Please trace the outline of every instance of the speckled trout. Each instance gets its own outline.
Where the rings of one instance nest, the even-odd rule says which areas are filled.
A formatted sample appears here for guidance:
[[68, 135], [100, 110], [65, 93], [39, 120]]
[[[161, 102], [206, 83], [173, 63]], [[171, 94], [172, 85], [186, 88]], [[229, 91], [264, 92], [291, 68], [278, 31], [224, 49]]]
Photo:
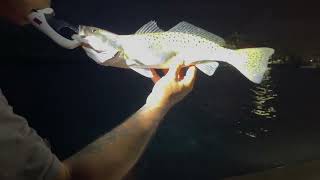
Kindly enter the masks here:
[[196, 26], [186, 22], [181, 22], [169, 30], [164, 31], [158, 27], [155, 21], [151, 21], [139, 29], [135, 34], [127, 35], [120, 35], [98, 28], [86, 26], [80, 26], [79, 31], [79, 38], [86, 45], [82, 46], [89, 56], [97, 62], [107, 66], [111, 66], [123, 68], [129, 68], [147, 77], [153, 77], [150, 68], [162, 69], [169, 68], [170, 64], [178, 60], [183, 60], [185, 65], [195, 65], [201, 71], [212, 77], [220, 62], [225, 62], [230, 64], [240, 71], [248, 79], [255, 83], [259, 83], [262, 81], [264, 74], [267, 69], [268, 61], [274, 52], [272, 48], [265, 47], [241, 49], [232, 49], [224, 48], [225, 42], [222, 38]]

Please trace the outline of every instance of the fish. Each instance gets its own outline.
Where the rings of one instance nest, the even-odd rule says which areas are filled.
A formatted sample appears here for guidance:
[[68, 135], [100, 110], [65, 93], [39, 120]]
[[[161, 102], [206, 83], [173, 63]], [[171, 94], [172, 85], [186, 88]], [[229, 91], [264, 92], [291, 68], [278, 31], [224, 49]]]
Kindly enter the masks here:
[[100, 28], [83, 25], [79, 26], [79, 40], [83, 42], [83, 47], [88, 56], [97, 62], [106, 66], [111, 66], [121, 68], [131, 69], [144, 76], [150, 78], [153, 76], [150, 69], [165, 69], [169, 68], [171, 64], [179, 60], [183, 60], [185, 66], [193, 65], [208, 76], [212, 76], [215, 72], [221, 62], [226, 62], [234, 67], [249, 80], [257, 84], [261, 82], [268, 67], [268, 61], [274, 53], [274, 49], [267, 47], [263, 47], [239, 49], [229, 49], [224, 47], [226, 44], [224, 39], [216, 35], [201, 28], [184, 21], [179, 23], [167, 31], [160, 29], [155, 21], [150, 21], [137, 30], [134, 34], [124, 35], [119, 35]]

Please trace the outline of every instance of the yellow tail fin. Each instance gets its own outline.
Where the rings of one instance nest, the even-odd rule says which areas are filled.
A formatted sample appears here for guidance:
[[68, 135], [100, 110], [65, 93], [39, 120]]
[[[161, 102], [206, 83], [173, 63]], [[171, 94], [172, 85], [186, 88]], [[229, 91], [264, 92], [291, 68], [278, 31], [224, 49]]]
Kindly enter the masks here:
[[246, 48], [248, 49], [243, 49], [235, 50], [235, 52], [239, 58], [231, 62], [230, 63], [234, 66], [246, 77], [250, 80], [255, 83], [261, 83], [262, 80], [265, 72], [266, 72], [269, 58], [271, 57], [274, 52], [274, 49], [270, 48]]

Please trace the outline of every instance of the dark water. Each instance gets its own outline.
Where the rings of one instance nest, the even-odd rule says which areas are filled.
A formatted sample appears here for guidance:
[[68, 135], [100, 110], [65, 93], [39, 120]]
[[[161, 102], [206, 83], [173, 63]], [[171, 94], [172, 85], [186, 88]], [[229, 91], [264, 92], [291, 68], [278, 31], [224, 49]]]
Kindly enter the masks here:
[[[320, 76], [320, 69], [298, 69], [285, 67], [272, 67], [261, 85], [254, 85], [249, 83], [239, 75], [231, 74], [232, 70], [227, 68], [220, 70], [213, 79], [200, 76], [194, 94], [169, 115], [166, 122], [156, 137], [142, 162], [140, 172], [143, 179], [172, 179], [176, 178], [187, 179], [220, 179], [224, 177], [263, 170], [274, 167], [282, 167], [290, 164], [319, 158], [320, 146], [318, 142], [320, 124], [318, 116], [318, 111], [320, 96], [318, 83]], [[151, 162], [156, 162], [156, 166], [150, 166]], [[160, 175], [154, 178], [155, 173]]]
[[[275, 167], [281, 167], [289, 164], [320, 159], [320, 125], [319, 121], [320, 89], [320, 69], [301, 69], [285, 66], [273, 66], [263, 83], [259, 85], [252, 84], [233, 68], [221, 66], [212, 78], [199, 73], [194, 91], [182, 102], [170, 111], [141, 159], [130, 174], [130, 179], [146, 180], [169, 179], [221, 179], [225, 177], [260, 171]], [[0, 87], [17, 113], [27, 118], [30, 125], [43, 137], [50, 141], [53, 151], [62, 161], [123, 121], [143, 105], [153, 86], [151, 81], [132, 71], [99, 66], [87, 57], [80, 49], [71, 51], [60, 48], [44, 35], [30, 27], [22, 28], [0, 22], [1, 41], [0, 66]], [[72, 0], [66, 1], [53, 0], [52, 6], [56, 11], [58, 17], [71, 23], [97, 26], [121, 34], [130, 34], [150, 20], [157, 20], [160, 27], [166, 30], [181, 21], [187, 21], [226, 38], [238, 31], [251, 41], [244, 45], [261, 46], [269, 46], [275, 48], [277, 53], [301, 53], [296, 50], [312, 50], [318, 53], [318, 10], [305, 8], [313, 5], [282, 1], [268, 1], [267, 5], [262, 5], [260, 1], [177, 1], [105, 1], [92, 0], [89, 2]]]
[[[282, 66], [273, 67], [267, 74], [264, 82], [259, 85], [252, 84], [233, 68], [220, 66], [214, 77], [207, 77], [199, 72], [194, 91], [181, 103], [176, 106], [167, 116], [141, 159], [130, 175], [131, 179], [219, 179], [230, 176], [259, 171], [274, 167], [279, 167], [298, 162], [320, 159], [320, 145], [319, 141], [320, 133], [319, 113], [320, 88], [319, 84], [320, 76], [320, 69], [301, 69]], [[49, 61], [40, 62], [35, 58], [30, 58], [29, 63], [18, 62], [1, 64], [0, 71], [1, 88], [18, 114], [24, 115], [42, 137], [49, 139], [53, 151], [62, 159], [66, 158], [102, 134], [108, 131], [142, 106], [153, 85], [151, 81], [129, 70], [102, 67], [86, 59], [85, 55], [78, 55], [79, 59], [70, 59], [56, 63]]]

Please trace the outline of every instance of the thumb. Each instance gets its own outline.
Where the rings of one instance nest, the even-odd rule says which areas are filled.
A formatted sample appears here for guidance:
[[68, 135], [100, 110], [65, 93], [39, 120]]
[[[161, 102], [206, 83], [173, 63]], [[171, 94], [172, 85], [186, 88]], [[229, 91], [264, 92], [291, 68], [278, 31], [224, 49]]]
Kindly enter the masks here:
[[184, 78], [181, 82], [184, 86], [191, 87], [193, 86], [195, 80], [196, 72], [196, 67], [194, 66], [190, 66], [192, 67], [189, 67]]

